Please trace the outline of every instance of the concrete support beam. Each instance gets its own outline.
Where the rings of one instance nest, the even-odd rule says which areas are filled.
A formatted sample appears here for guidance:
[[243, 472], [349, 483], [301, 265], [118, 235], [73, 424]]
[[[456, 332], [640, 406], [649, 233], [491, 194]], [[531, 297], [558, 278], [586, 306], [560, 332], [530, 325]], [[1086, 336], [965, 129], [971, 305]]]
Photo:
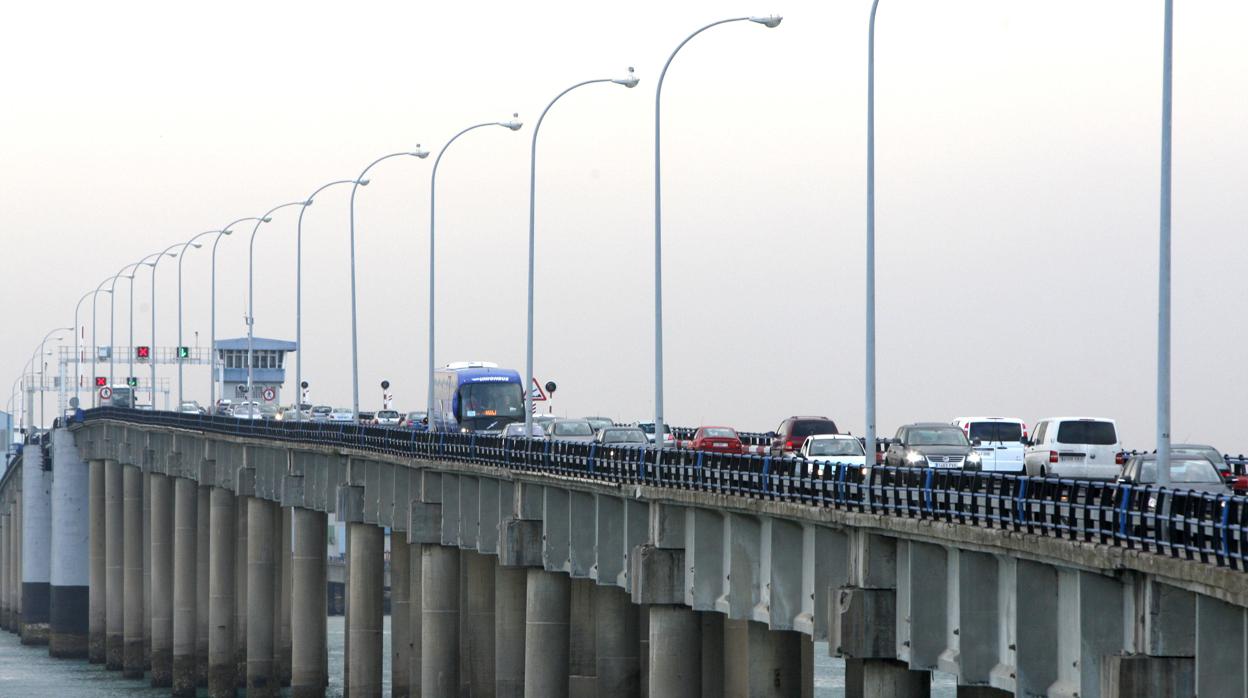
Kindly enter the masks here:
[[649, 606], [649, 680], [648, 695], [657, 698], [672, 696], [702, 696], [701, 637], [701, 623], [698, 613], [684, 606], [656, 604]]
[[410, 550], [405, 532], [392, 530], [390, 536], [390, 588], [391, 628], [390, 657], [391, 675], [391, 694], [393, 698], [407, 698], [411, 695], [410, 684], [410, 662], [412, 645], [410, 639], [410, 599], [411, 585], [409, 580], [410, 564]]
[[459, 683], [459, 576], [460, 552], [457, 548], [425, 543], [421, 548], [422, 561], [421, 692], [423, 696], [438, 696], [451, 695], [458, 691]]
[[72, 436], [65, 428], [53, 432], [53, 463], [50, 495], [51, 531], [50, 545], [49, 652], [51, 656], [61, 658], [82, 658], [88, 655], [89, 597], [90, 560], [89, 545], [89, 471], [87, 463], [80, 458]]
[[1130, 656], [1114, 655], [1103, 658], [1101, 666], [1100, 698], [1135, 698], [1139, 696], [1149, 696], [1153, 698], [1185, 698], [1196, 695], [1195, 680], [1195, 659], [1191, 657], [1158, 657], [1139, 655]]
[[211, 486], [201, 484], [196, 488], [197, 506], [196, 539], [196, 636], [195, 659], [195, 686], [206, 687], [208, 679], [210, 584], [211, 516]]
[[246, 688], [247, 664], [247, 632], [249, 607], [248, 586], [248, 568], [250, 497], [242, 494], [235, 494], [235, 519], [234, 534], [235, 543], [232, 549], [234, 553], [234, 601], [233, 612], [235, 685], [239, 688]]
[[522, 698], [524, 694], [526, 613], [526, 569], [496, 565], [495, 570], [495, 693], [497, 698]]
[[348, 523], [348, 534], [351, 540], [351, 558], [349, 562], [351, 613], [347, 630], [350, 640], [350, 653], [346, 658], [350, 671], [347, 692], [350, 696], [380, 696], [382, 691], [383, 575], [384, 530], [380, 527], [364, 523]]
[[999, 646], [998, 589], [998, 561], [991, 554], [952, 549], [948, 553], [946, 589], [946, 626], [945, 648], [938, 659], [937, 669], [957, 676], [960, 684], [986, 685], [990, 682], [992, 670], [997, 663]]
[[845, 672], [846, 698], [930, 698], [931, 677], [929, 671], [911, 671], [904, 663], [889, 659], [847, 659]]
[[151, 686], [156, 687], [172, 687], [173, 659], [173, 620], [174, 568], [173, 549], [174, 525], [174, 497], [172, 480], [163, 474], [153, 473], [148, 476], [150, 507], [150, 590]]
[[685, 597], [683, 585], [685, 578], [684, 549], [662, 548], [649, 544], [636, 546], [630, 558], [630, 575], [632, 579], [632, 601], [637, 604], [657, 604], [672, 605], [683, 604]]
[[[106, 624], [105, 637], [106, 667], [111, 670], [121, 670], [123, 665], [124, 645], [124, 540], [124, 478], [122, 465], [114, 460], [105, 460], [105, 590]], [[13, 529], [11, 522], [7, 527]]]
[[809, 635], [801, 635], [799, 641], [801, 648], [801, 679], [800, 694], [801, 698], [814, 698], [815, 651], [813, 638]]
[[899, 660], [906, 661], [912, 669], [934, 669], [947, 644], [947, 612], [946, 608], [947, 590], [946, 554], [943, 547], [926, 543], [902, 541], [898, 543], [897, 569], [896, 656]]
[[639, 616], [637, 607], [632, 604], [628, 594], [613, 586], [593, 586], [594, 624], [596, 657], [595, 662], [596, 695], [600, 698], [635, 698], [640, 693], [640, 667]]
[[235, 652], [235, 549], [237, 545], [237, 517], [235, 496], [224, 488], [212, 487], [210, 497], [209, 614], [208, 619], [209, 634], [207, 687], [211, 698], [235, 698], [237, 675]]
[[106, 546], [105, 463], [104, 459], [94, 459], [89, 462], [89, 548], [90, 580], [88, 622], [88, 659], [93, 664], [103, 663], [105, 659], [106, 609], [107, 587]]
[[[197, 589], [198, 573], [198, 487], [194, 481], [178, 477], [174, 482], [173, 583], [172, 654], [172, 680], [173, 696], [192, 697], [196, 695], [196, 661], [197, 635], [199, 622]], [[153, 655], [153, 672], [158, 658]]]
[[326, 544], [327, 522], [324, 513], [296, 507], [292, 513], [292, 537], [294, 549], [292, 560], [292, 669], [291, 698], [310, 698], [323, 695], [327, 678], [322, 665], [327, 641], [324, 630], [326, 611]]
[[569, 689], [569, 648], [570, 580], [566, 575], [537, 569], [529, 569], [526, 584], [525, 679], [525, 696], [567, 697]]
[[[593, 698], [597, 693], [597, 667], [596, 626], [595, 583], [589, 579], [573, 578], [570, 582], [569, 643], [569, 694], [571, 698]], [[575, 568], [577, 531], [573, 526], [573, 563]], [[572, 499], [574, 517], [579, 496], [575, 494]]]
[[1015, 567], [1014, 584], [1014, 598], [1016, 602], [1015, 638], [1015, 693], [1025, 695], [1044, 695], [1058, 677], [1058, 630], [1060, 613], [1058, 579], [1057, 571], [1051, 566], [1026, 560], [1018, 560]]
[[831, 635], [829, 646], [830, 654], [842, 656], [848, 659], [862, 659], [893, 658], [895, 653], [895, 603], [896, 592], [892, 589], [866, 589], [854, 587], [848, 587], [837, 590], [835, 602], [829, 609], [833, 616], [830, 621]]
[[143, 474], [136, 466], [126, 465], [123, 469], [124, 507], [124, 578], [122, 582], [124, 591], [123, 651], [122, 664], [123, 675], [127, 678], [143, 678], [145, 672], [144, 651], [144, 625], [143, 536]]
[[275, 584], [274, 573], [274, 512], [276, 505], [272, 502], [256, 498], [247, 498], [247, 591], [246, 669], [247, 691], [249, 696], [275, 696], [280, 686], [274, 672], [274, 635], [272, 593]]
[[[1102, 680], [1101, 663], [1104, 657], [1121, 654], [1124, 650], [1124, 592], [1122, 584], [1114, 579], [1103, 575], [1075, 570], [1063, 569], [1058, 572], [1059, 614], [1057, 657], [1057, 680], [1048, 688], [1048, 695], [1054, 698], [1097, 698]], [[1239, 667], [1243, 667], [1242, 655]]]
[[1145, 580], [1135, 586], [1136, 599], [1135, 604], [1140, 611], [1136, 629], [1135, 646], [1140, 654], [1156, 657], [1194, 657], [1196, 650], [1196, 594], [1155, 580]]
[[724, 696], [747, 698], [759, 696], [799, 696], [801, 692], [801, 659], [800, 634], [792, 631], [769, 631], [764, 624], [750, 621], [727, 619], [724, 628]]
[[472, 696], [494, 696], [496, 688], [495, 593], [495, 557], [461, 550], [461, 567], [465, 581], [465, 595], [461, 596], [461, 667], [468, 675], [460, 677], [461, 685], [467, 685]]

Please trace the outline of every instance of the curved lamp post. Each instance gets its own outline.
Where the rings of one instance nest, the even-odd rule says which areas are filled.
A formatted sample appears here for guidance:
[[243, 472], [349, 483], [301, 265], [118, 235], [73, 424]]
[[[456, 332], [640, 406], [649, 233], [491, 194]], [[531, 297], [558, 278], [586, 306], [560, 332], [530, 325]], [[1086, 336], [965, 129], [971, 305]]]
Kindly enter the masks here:
[[[75, 367], [74, 380], [75, 384], [74, 397], [80, 401], [81, 383], [81, 375], [80, 367], [82, 360], [80, 353], [79, 339], [80, 327], [78, 320], [80, 308], [83, 302], [89, 296], [96, 296], [101, 290], [103, 283], [94, 290], [89, 291], [82, 296], [75, 306], [73, 331], [74, 335], [74, 359]], [[95, 300], [93, 298], [93, 314]], [[93, 316], [93, 327], [94, 325], [94, 314]]]
[[[38, 367], [39, 373], [40, 406], [39, 415], [39, 428], [42, 429], [45, 422], [44, 411], [44, 401], [43, 397], [45, 380], [44, 359], [46, 352], [46, 342], [51, 336], [60, 332], [69, 331], [73, 332], [74, 328], [70, 327], [60, 327], [49, 331], [41, 341], [39, 347], [28, 362], [29, 372], [33, 377], [34, 371], [34, 360], [37, 355], [40, 360]], [[27, 417], [28, 426], [33, 426], [33, 414]]]
[[[349, 206], [350, 285], [351, 307], [351, 333], [353, 404], [353, 421], [358, 422], [359, 404], [358, 359], [358, 343], [356, 287], [355, 241], [355, 198], [359, 186], [366, 186], [369, 180], [364, 177], [374, 166], [387, 159], [402, 156], [411, 156], [423, 159], [429, 155], [429, 151], [423, 150], [418, 143], [414, 150], [392, 153], [378, 158], [365, 167], [353, 183]], [[303, 390], [300, 383], [299, 389]]]
[[[163, 250], [151, 266], [150, 299], [151, 331], [151, 344], [149, 348], [151, 402], [152, 410], [156, 409], [155, 393], [156, 389], [156, 364], [157, 360], [156, 317], [155, 275], [159, 261], [165, 256], [178, 257], [177, 253], [172, 252], [172, 250], [185, 247], [185, 243], [178, 243]], [[178, 408], [180, 409], [180, 402]]]
[[109, 362], [109, 386], [115, 385], [115, 300], [116, 296], [115, 291], [116, 284], [119, 279], [127, 279], [131, 281], [131, 293], [132, 289], [133, 272], [127, 275], [127, 271], [140, 265], [140, 262], [134, 262], [123, 267], [112, 279], [110, 286], [110, 334], [109, 339], [110, 343]]
[[[296, 422], [301, 421], [303, 400], [302, 393], [301, 362], [303, 348], [301, 338], [301, 302], [302, 280], [301, 272], [302, 246], [302, 223], [307, 207], [311, 205], [318, 194], [326, 188], [339, 184], [351, 184], [359, 186], [365, 186], [369, 183], [365, 178], [356, 180], [337, 180], [321, 186], [309, 195], [300, 210], [297, 224], [296, 243], [296, 373], [295, 389], [296, 393], [296, 403], [295, 418]], [[354, 272], [354, 263], [351, 268]]]
[[526, 354], [526, 373], [523, 387], [525, 420], [525, 438], [532, 436], [532, 404], [534, 321], [534, 278], [535, 256], [535, 194], [537, 137], [546, 114], [560, 98], [575, 89], [585, 85], [608, 82], [622, 85], [628, 88], [635, 87], [639, 81], [633, 74], [633, 68], [629, 67], [627, 78], [607, 78], [588, 80], [572, 85], [555, 96], [542, 111], [534, 126], [531, 141], [528, 256]]
[[[96, 365], [98, 361], [97, 320], [96, 311], [98, 300], [98, 293], [102, 292], [110, 294], [111, 299], [112, 289], [103, 289], [104, 284], [108, 283], [116, 278], [116, 276], [104, 279], [97, 287], [95, 296], [92, 305], [92, 346], [93, 352], [92, 367], [92, 375], [93, 379]], [[93, 392], [93, 405], [98, 405], [96, 398], [99, 392]]]
[[655, 109], [655, 206], [655, 361], [655, 444], [658, 449], [664, 448], [663, 401], [662, 291], [662, 240], [661, 236], [662, 222], [661, 193], [661, 102], [662, 88], [667, 71], [676, 55], [691, 39], [710, 28], [724, 24], [742, 21], [750, 21], [772, 29], [783, 21], [779, 16], [762, 17], [740, 17], [721, 20], [706, 25], [695, 31], [678, 44], [665, 63], [656, 86]]
[[272, 208], [255, 223], [249, 242], [248, 276], [247, 351], [247, 392], [246, 397], [249, 402], [254, 400], [254, 359], [253, 355], [254, 323], [254, 243], [257, 232], [262, 224], [271, 221], [271, 215], [281, 209], [293, 206], [305, 207], [310, 203], [309, 199], [283, 204]]
[[[178, 316], [177, 347], [183, 346], [183, 333], [182, 278], [183, 262], [189, 247], [196, 249], [202, 248], [202, 244], [195, 241], [202, 237], [212, 234], [222, 234], [221, 230], [212, 230], [197, 234], [181, 245], [181, 249], [178, 256], [177, 290], [178, 304]], [[182, 356], [176, 356], [178, 367], [177, 409], [180, 413], [184, 399], [183, 386], [183, 360]]]
[[217, 247], [222, 237], [231, 234], [233, 226], [243, 222], [254, 221], [268, 222], [254, 217], [245, 217], [236, 220], [223, 227], [214, 239], [211, 257], [210, 286], [210, 345], [209, 349], [210, 359], [210, 393], [208, 410], [212, 413], [216, 413], [216, 389], [217, 375], [216, 371], [217, 359], [215, 345], [216, 336], [215, 329], [216, 306], [215, 283], [216, 279], [215, 270], [215, 265]]

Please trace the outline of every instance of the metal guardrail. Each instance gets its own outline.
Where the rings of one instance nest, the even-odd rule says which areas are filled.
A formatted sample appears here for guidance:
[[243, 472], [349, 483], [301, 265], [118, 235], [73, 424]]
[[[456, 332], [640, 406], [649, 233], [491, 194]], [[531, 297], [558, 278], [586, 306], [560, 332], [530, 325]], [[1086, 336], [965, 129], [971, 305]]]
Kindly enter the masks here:
[[558, 475], [619, 484], [639, 484], [907, 518], [941, 521], [1138, 550], [1244, 571], [1248, 536], [1248, 497], [1095, 481], [956, 470], [831, 465], [811, 471], [804, 460], [757, 455], [724, 454], [647, 446], [618, 446], [440, 432], [342, 423], [263, 421], [106, 407], [85, 411], [84, 421], [102, 419], [288, 442], [342, 447], [389, 455], [476, 463], [529, 473]]

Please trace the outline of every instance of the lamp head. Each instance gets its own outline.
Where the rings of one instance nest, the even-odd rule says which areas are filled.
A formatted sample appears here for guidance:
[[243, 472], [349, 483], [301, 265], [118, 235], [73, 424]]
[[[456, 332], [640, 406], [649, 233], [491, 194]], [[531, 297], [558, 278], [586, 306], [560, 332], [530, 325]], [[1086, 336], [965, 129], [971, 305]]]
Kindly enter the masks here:
[[750, 17], [749, 20], [762, 25], [768, 28], [776, 28], [781, 22], [783, 17], [774, 15], [768, 15], [770, 16]]
[[191, 245], [190, 246], [196, 249], [202, 248], [202, 244], [200, 243], [193, 242], [189, 244]]
[[300, 204], [304, 207], [311, 206], [313, 202], [313, 198], [310, 198], [306, 200]]
[[165, 256], [172, 257], [176, 257], [178, 253], [172, 252], [167, 252], [166, 251]]
[[506, 127], [513, 131], [518, 131], [522, 126], [522, 122], [518, 120], [518, 113], [513, 113], [513, 119], [506, 122], [500, 122], [499, 125]]
[[627, 88], [633, 88], [639, 83], [639, 79], [634, 74], [634, 68], [630, 66], [628, 69], [628, 75], [626, 78], [618, 79], [613, 79], [611, 82], [625, 86]]
[[355, 182], [357, 185], [362, 186], [367, 186], [371, 180], [367, 179], [360, 179]]
[[221, 231], [220, 231], [222, 235], [231, 235], [233, 231], [229, 229], [225, 229]]
[[417, 144], [415, 149], [409, 154], [422, 159], [429, 157], [429, 151], [422, 148], [421, 144]]

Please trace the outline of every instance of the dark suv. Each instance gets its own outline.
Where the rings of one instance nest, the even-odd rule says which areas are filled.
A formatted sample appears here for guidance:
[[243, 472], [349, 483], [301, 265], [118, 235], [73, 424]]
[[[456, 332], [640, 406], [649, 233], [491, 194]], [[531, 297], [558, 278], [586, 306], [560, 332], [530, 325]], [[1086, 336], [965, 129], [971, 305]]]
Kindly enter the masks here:
[[814, 435], [831, 434], [839, 433], [834, 422], [826, 417], [812, 416], [795, 416], [784, 420], [771, 434], [770, 455], [775, 456], [793, 455], [799, 451], [807, 437]]

